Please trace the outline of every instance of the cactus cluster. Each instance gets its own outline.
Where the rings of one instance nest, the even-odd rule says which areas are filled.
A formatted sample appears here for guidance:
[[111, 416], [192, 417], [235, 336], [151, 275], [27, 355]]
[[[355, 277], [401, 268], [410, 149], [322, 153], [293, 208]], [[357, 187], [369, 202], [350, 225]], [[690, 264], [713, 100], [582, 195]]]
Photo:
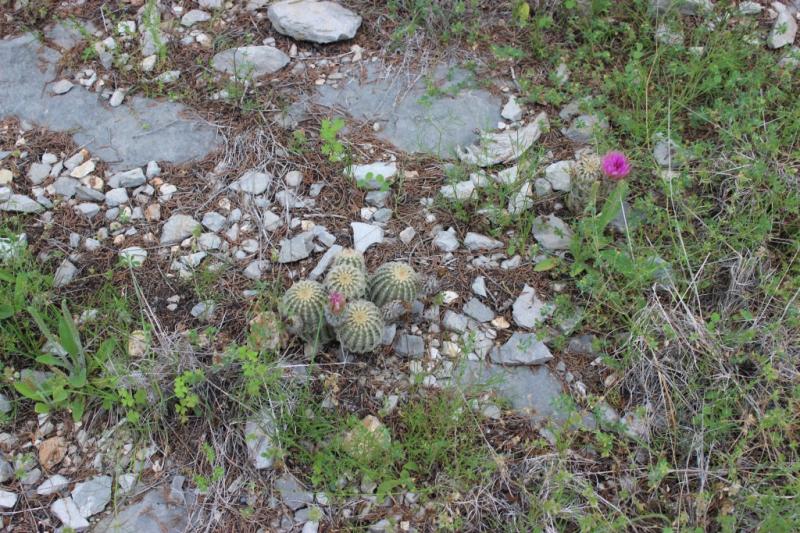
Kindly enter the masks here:
[[370, 278], [368, 288], [370, 298], [377, 306], [381, 307], [395, 300], [406, 302], [412, 302], [417, 296], [420, 286], [420, 278], [409, 264], [398, 262], [390, 262], [380, 266]]
[[280, 308], [281, 314], [287, 323], [287, 330], [307, 341], [319, 340], [324, 343], [336, 337], [345, 350], [358, 354], [371, 352], [380, 345], [386, 322], [396, 321], [410, 309], [411, 304], [420, 294], [425, 283], [409, 264], [398, 262], [389, 262], [378, 267], [372, 276], [367, 276], [366, 262], [362, 253], [352, 249], [344, 249], [334, 260], [332, 266], [322, 284], [306, 280], [295, 283], [284, 295]]
[[354, 353], [365, 353], [373, 351], [380, 343], [383, 335], [384, 323], [381, 312], [375, 304], [366, 300], [357, 300], [347, 304], [341, 325], [336, 330], [337, 338], [345, 349]]
[[589, 203], [593, 187], [595, 187], [595, 183], [600, 183], [602, 176], [601, 172], [602, 168], [602, 163], [600, 157], [592, 151], [586, 151], [579, 156], [575, 164], [572, 168], [572, 181], [570, 191], [566, 198], [566, 204], [569, 210], [576, 214], [581, 214]]

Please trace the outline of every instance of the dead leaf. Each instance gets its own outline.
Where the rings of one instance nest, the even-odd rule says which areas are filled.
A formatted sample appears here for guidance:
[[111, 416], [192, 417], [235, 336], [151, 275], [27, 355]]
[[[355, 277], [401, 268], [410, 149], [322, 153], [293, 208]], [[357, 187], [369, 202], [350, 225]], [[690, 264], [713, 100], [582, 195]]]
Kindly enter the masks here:
[[67, 449], [67, 445], [65, 439], [62, 437], [52, 437], [42, 442], [39, 448], [39, 462], [46, 470], [50, 470], [61, 462], [65, 457]]

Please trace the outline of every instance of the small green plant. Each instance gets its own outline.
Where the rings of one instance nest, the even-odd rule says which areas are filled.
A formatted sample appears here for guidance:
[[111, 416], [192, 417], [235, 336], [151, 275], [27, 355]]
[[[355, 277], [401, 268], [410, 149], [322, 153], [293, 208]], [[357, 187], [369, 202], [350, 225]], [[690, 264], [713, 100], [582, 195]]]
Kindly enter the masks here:
[[368, 172], [363, 179], [357, 180], [356, 184], [359, 188], [373, 190], [377, 185], [377, 190], [384, 192], [391, 191], [392, 181], [387, 179], [381, 174], [375, 174], [371, 172]]
[[323, 119], [321, 123], [320, 136], [323, 144], [321, 150], [323, 155], [327, 157], [329, 161], [337, 163], [345, 160], [346, 156], [346, 150], [344, 145], [338, 138], [339, 132], [344, 128], [345, 124], [344, 120], [340, 118], [332, 119]]
[[200, 396], [195, 392], [194, 387], [202, 383], [205, 379], [205, 373], [199, 369], [185, 371], [174, 379], [174, 395], [177, 401], [175, 408], [181, 422], [186, 424], [190, 413], [193, 413], [200, 404]]

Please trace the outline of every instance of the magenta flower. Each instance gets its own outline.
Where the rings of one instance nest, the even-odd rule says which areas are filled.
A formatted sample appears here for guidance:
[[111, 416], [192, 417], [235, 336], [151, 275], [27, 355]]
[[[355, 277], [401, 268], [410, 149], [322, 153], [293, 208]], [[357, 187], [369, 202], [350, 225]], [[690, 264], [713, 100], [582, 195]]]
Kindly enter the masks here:
[[624, 179], [631, 172], [631, 166], [626, 156], [622, 153], [618, 151], [609, 151], [602, 159], [602, 172], [609, 178], [616, 181]]
[[329, 297], [329, 301], [330, 307], [333, 313], [337, 315], [343, 311], [345, 304], [345, 297], [342, 293], [334, 291], [330, 293]]

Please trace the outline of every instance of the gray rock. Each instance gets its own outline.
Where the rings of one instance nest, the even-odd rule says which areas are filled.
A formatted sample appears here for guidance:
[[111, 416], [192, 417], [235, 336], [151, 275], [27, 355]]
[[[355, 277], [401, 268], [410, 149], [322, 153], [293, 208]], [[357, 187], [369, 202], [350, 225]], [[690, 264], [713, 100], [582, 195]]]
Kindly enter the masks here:
[[111, 494], [112, 478], [108, 476], [98, 476], [76, 485], [72, 492], [72, 498], [81, 516], [88, 518], [103, 511], [111, 498]]
[[471, 199], [475, 196], [475, 191], [476, 187], [473, 181], [469, 180], [458, 182], [451, 184], [445, 184], [440, 189], [441, 196], [447, 199], [454, 200], [465, 201]]
[[247, 46], [225, 50], [215, 55], [212, 59], [211, 65], [216, 70], [238, 78], [245, 79], [251, 77], [258, 77], [277, 72], [287, 65], [290, 60], [288, 56], [278, 49], [272, 46]]
[[679, 168], [685, 164], [686, 158], [683, 150], [675, 141], [668, 139], [662, 134], [657, 134], [655, 138], [655, 143], [653, 155], [657, 163], [664, 168]]
[[744, 15], [755, 15], [760, 14], [763, 10], [763, 6], [757, 2], [751, 1], [743, 1], [739, 3], [738, 9], [738, 13]]
[[94, 202], [100, 202], [104, 201], [105, 197], [101, 191], [82, 185], [77, 185], [75, 195], [76, 199], [83, 201]]
[[142, 265], [148, 256], [148, 252], [142, 248], [137, 246], [128, 247], [119, 251], [119, 257], [121, 261], [125, 266], [138, 267]]
[[258, 470], [272, 468], [274, 455], [277, 450], [276, 446], [273, 442], [273, 437], [276, 430], [274, 420], [270, 412], [264, 410], [255, 418], [247, 421], [245, 427], [244, 436], [249, 458], [254, 467]]
[[222, 246], [222, 240], [219, 236], [214, 233], [203, 233], [198, 237], [197, 241], [198, 247], [202, 250], [219, 250]]
[[175, 102], [159, 101], [137, 96], [128, 98], [128, 105], [115, 108], [105, 107], [94, 92], [81, 90], [55, 96], [46, 90], [47, 84], [56, 78], [60, 54], [54, 50], [43, 46], [34, 34], [28, 34], [0, 41], [0, 64], [5, 66], [0, 74], [0, 82], [6, 90], [0, 91], [0, 117], [15, 116], [57, 132], [69, 132], [77, 145], [85, 146], [93, 155], [108, 162], [112, 169], [127, 168], [143, 164], [152, 159], [181, 163], [203, 157], [218, 145], [215, 127], [203, 122], [184, 117], [188, 108]]
[[498, 364], [511, 365], [541, 365], [553, 359], [551, 352], [543, 342], [537, 339], [536, 334], [515, 332], [512, 336], [505, 344], [491, 352], [491, 357], [492, 361]]
[[12, 492], [0, 490], [0, 508], [10, 509], [14, 507], [18, 499], [18, 495]]
[[450, 310], [446, 310], [442, 319], [442, 325], [445, 330], [451, 331], [459, 333], [464, 333], [468, 329], [469, 319], [464, 315]]
[[122, 188], [110, 189], [105, 195], [106, 204], [110, 207], [116, 207], [128, 203], [129, 199], [126, 189]]
[[77, 192], [77, 188], [80, 184], [76, 179], [64, 176], [57, 178], [53, 184], [53, 190], [55, 194], [68, 198], [72, 198]]
[[201, 8], [213, 10], [220, 9], [223, 7], [223, 0], [199, 0], [198, 3]]
[[165, 84], [169, 84], [174, 83], [180, 78], [181, 74], [181, 70], [170, 70], [164, 72], [157, 76], [155, 80], [160, 83]]
[[459, 387], [469, 389], [476, 386], [483, 388], [488, 387], [495, 390], [509, 401], [515, 411], [529, 418], [532, 423], [541, 424], [549, 420], [560, 425], [566, 423], [570, 413], [559, 400], [563, 393], [562, 384], [545, 365], [532, 367], [525, 365], [507, 367], [503, 366], [472, 361], [463, 360], [454, 372], [454, 380]]
[[304, 232], [290, 239], [282, 239], [278, 262], [282, 264], [296, 262], [307, 258], [314, 249], [313, 238], [313, 233], [309, 232]]
[[515, 301], [512, 307], [513, 311], [513, 318], [516, 324], [523, 328], [533, 329], [552, 314], [553, 310], [553, 306], [544, 302], [538, 298], [535, 289], [526, 284], [518, 297]]
[[487, 297], [488, 293], [487, 294], [487, 289], [485, 283], [485, 277], [481, 276], [476, 277], [471, 286], [472, 291], [477, 295], [483, 297]]
[[682, 31], [672, 29], [667, 23], [662, 23], [657, 26], [655, 36], [656, 41], [667, 46], [683, 46], [684, 42], [684, 35]]
[[55, 287], [62, 287], [68, 285], [75, 277], [78, 271], [77, 267], [67, 259], [64, 259], [55, 272], [53, 283]]
[[[457, 146], [473, 144], [477, 139], [475, 131], [494, 128], [499, 118], [500, 100], [489, 92], [481, 89], [471, 73], [448, 64], [441, 64], [429, 71], [419, 72], [413, 71], [399, 76], [397, 70], [377, 62], [368, 64], [358, 69], [335, 87], [328, 83], [320, 87], [312, 102], [337, 110], [341, 110], [357, 120], [374, 123], [378, 118], [380, 126], [377, 136], [406, 152], [433, 154], [440, 157], [453, 158]], [[448, 96], [431, 98], [428, 91], [428, 79]]]
[[449, 228], [448, 230], [442, 230], [437, 233], [433, 240], [433, 245], [438, 249], [444, 252], [452, 252], [458, 249], [459, 245], [459, 241], [453, 228]]
[[[548, 165], [545, 169], [545, 177], [552, 187], [553, 190], [565, 192], [571, 190], [571, 173], [574, 165], [574, 161], [561, 161]], [[539, 192], [537, 189], [537, 195]]]
[[365, 196], [365, 202], [369, 205], [380, 208], [385, 207], [387, 201], [391, 193], [388, 191], [373, 190], [368, 192]]
[[512, 95], [504, 106], [501, 112], [501, 116], [506, 119], [515, 122], [521, 120], [522, 116], [522, 109], [516, 101], [515, 97]]
[[96, 26], [90, 20], [82, 20], [74, 18], [66, 19], [46, 28], [45, 33], [46, 38], [62, 49], [71, 49], [77, 44], [84, 40], [84, 35], [93, 35], [97, 30]]
[[190, 314], [194, 317], [199, 320], [208, 322], [212, 318], [216, 308], [215, 302], [209, 300], [197, 303], [190, 311]]
[[224, 216], [214, 211], [205, 213], [201, 221], [202, 225], [210, 231], [214, 232], [218, 232], [222, 230], [225, 226], [227, 221]]
[[414, 358], [419, 358], [423, 356], [425, 351], [425, 345], [424, 340], [421, 336], [415, 335], [403, 334], [396, 338], [393, 346], [396, 353], [402, 356]]
[[60, 95], [65, 94], [71, 90], [74, 84], [68, 80], [63, 79], [53, 83], [50, 87], [50, 91], [55, 95]]
[[274, 487], [278, 490], [285, 505], [294, 511], [313, 503], [313, 493], [306, 491], [302, 485], [295, 478], [286, 472], [274, 482]]
[[479, 322], [489, 322], [495, 318], [495, 314], [493, 310], [481, 302], [476, 298], [472, 298], [463, 306], [463, 311], [465, 314]]
[[393, 342], [396, 335], [397, 329], [397, 324], [385, 324], [382, 337], [381, 344], [385, 346], [390, 346]]
[[361, 252], [366, 252], [371, 246], [382, 243], [384, 239], [384, 229], [376, 225], [357, 222], [351, 222], [351, 226], [353, 231], [353, 248]]
[[270, 5], [267, 14], [276, 31], [299, 40], [309, 41], [322, 44], [351, 39], [355, 36], [362, 20], [360, 16], [332, 1], [302, 0], [283, 0]]
[[204, 11], [197, 9], [192, 9], [184, 14], [181, 18], [181, 25], [188, 28], [198, 23], [205, 22], [211, 19], [211, 15]]
[[503, 242], [489, 237], [487, 236], [472, 232], [468, 232], [464, 240], [464, 245], [471, 251], [489, 251], [503, 248], [505, 246]]
[[781, 2], [772, 2], [772, 8], [779, 14], [774, 22], [767, 38], [767, 43], [770, 48], [780, 48], [792, 44], [797, 33], [797, 22], [792, 11]]
[[380, 208], [374, 213], [372, 217], [372, 221], [379, 223], [384, 223], [388, 222], [391, 218], [393, 214], [392, 210], [388, 208]]
[[247, 278], [253, 280], [257, 280], [261, 279], [263, 273], [269, 266], [269, 262], [264, 260], [257, 260], [251, 262], [243, 271], [243, 275]]
[[596, 129], [604, 130], [608, 130], [608, 122], [604, 119], [596, 115], [590, 114], [586, 114], [575, 117], [568, 128], [562, 129], [562, 133], [571, 141], [577, 144], [584, 144], [588, 143], [594, 139]]
[[112, 107], [117, 107], [121, 105], [127, 92], [126, 90], [120, 88], [116, 88], [109, 99], [109, 105]]
[[15, 473], [14, 467], [7, 461], [1, 458], [0, 459], [0, 483], [4, 483], [13, 478]]
[[569, 249], [572, 240], [573, 234], [572, 230], [565, 222], [555, 215], [551, 214], [546, 217], [539, 216], [534, 219], [532, 227], [532, 232], [534, 237], [544, 249], [552, 251]]
[[146, 177], [141, 168], [137, 167], [126, 171], [113, 174], [108, 181], [108, 186], [112, 188], [128, 188], [137, 187], [144, 184], [146, 181]]
[[27, 175], [29, 180], [35, 185], [41, 184], [49, 175], [51, 169], [51, 165], [42, 163], [33, 162], [30, 167]]
[[585, 334], [571, 338], [567, 346], [567, 352], [573, 354], [586, 356], [593, 359], [596, 355], [596, 351], [594, 348], [595, 336], [590, 334]]
[[75, 503], [71, 497], [57, 499], [51, 506], [50, 510], [61, 522], [64, 526], [70, 528], [75, 531], [83, 531], [89, 528], [89, 522], [81, 514]]
[[68, 488], [70, 483], [70, 480], [61, 475], [56, 474], [46, 480], [36, 488], [36, 493], [40, 496], [48, 496], [62, 491]]
[[509, 129], [496, 133], [482, 134], [478, 144], [459, 149], [457, 155], [462, 162], [483, 167], [512, 162], [516, 160], [539, 139], [541, 135], [549, 129], [549, 123], [546, 112], [542, 112], [526, 125], [518, 129]]
[[19, 194], [11, 194], [9, 198], [0, 204], [0, 211], [24, 213], [39, 213], [45, 210], [44, 206], [27, 196]]
[[242, 192], [253, 195], [259, 195], [265, 192], [271, 184], [274, 177], [270, 174], [253, 170], [248, 170], [241, 177], [229, 185], [229, 189], [238, 192]]
[[266, 230], [269, 231], [275, 231], [281, 227], [282, 227], [284, 223], [283, 218], [268, 210], [263, 213], [262, 217], [262, 221]]
[[95, 203], [89, 202], [85, 202], [75, 206], [75, 211], [79, 214], [88, 218], [92, 218], [100, 212], [100, 206]]
[[347, 170], [347, 174], [361, 187], [371, 190], [380, 190], [384, 183], [392, 183], [397, 172], [397, 167], [396, 163], [390, 162], [376, 162], [368, 164], [354, 165], [350, 166]]
[[308, 274], [308, 279], [312, 280], [316, 280], [320, 278], [331, 264], [333, 260], [343, 249], [343, 247], [339, 245], [332, 245], [322, 256], [313, 270]]
[[162, 228], [160, 241], [161, 245], [168, 245], [178, 243], [187, 238], [193, 235], [195, 231], [201, 228], [200, 223], [190, 216], [182, 214], [173, 214], [166, 222]]
[[399, 238], [403, 244], [407, 245], [413, 240], [416, 235], [416, 231], [412, 226], [408, 226], [399, 233]]
[[110, 516], [99, 522], [95, 528], [95, 532], [112, 533], [147, 533], [151, 532], [166, 533], [183, 533], [187, 531], [196, 531], [203, 519], [203, 513], [192, 513], [187, 501], [193, 499], [188, 490], [183, 499], [175, 500], [169, 487], [163, 487], [149, 490], [140, 501], [124, 507], [115, 515]]

